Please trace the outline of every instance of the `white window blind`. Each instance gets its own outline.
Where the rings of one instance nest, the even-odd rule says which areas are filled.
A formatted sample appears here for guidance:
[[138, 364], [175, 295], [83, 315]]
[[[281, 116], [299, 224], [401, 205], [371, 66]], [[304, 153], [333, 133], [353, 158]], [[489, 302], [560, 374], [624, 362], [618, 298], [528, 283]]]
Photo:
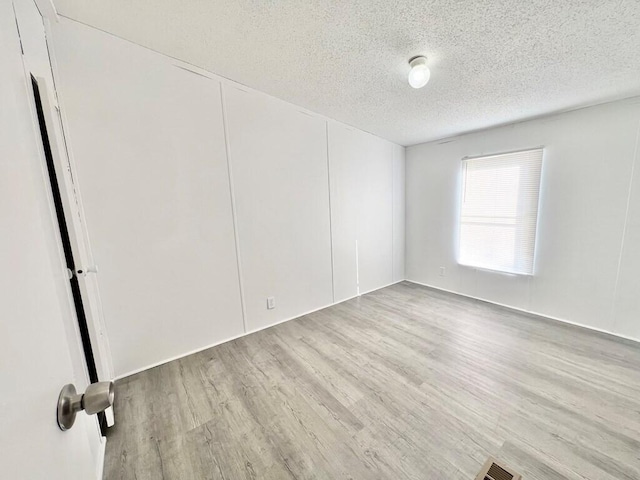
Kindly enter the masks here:
[[512, 273], [529, 275], [533, 274], [540, 177], [542, 162], [543, 148], [524, 151], [473, 158], [463, 159], [463, 180], [459, 246], [459, 262], [464, 265]]

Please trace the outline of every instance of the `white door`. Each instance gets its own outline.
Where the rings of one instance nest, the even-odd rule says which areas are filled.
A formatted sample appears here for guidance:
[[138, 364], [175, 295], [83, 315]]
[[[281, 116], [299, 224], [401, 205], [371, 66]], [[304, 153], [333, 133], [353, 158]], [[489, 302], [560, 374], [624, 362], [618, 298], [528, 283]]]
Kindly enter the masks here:
[[74, 383], [81, 389], [86, 388], [87, 378], [76, 326], [74, 326], [61, 248], [49, 191], [32, 105], [30, 85], [23, 66], [20, 40], [11, 2], [0, 1], [0, 264], [0, 441], [0, 470], [3, 478], [20, 479], [90, 479], [99, 476], [102, 446], [95, 418], [80, 413], [73, 428], [66, 432], [59, 431], [56, 421], [56, 402], [61, 387], [67, 383]]

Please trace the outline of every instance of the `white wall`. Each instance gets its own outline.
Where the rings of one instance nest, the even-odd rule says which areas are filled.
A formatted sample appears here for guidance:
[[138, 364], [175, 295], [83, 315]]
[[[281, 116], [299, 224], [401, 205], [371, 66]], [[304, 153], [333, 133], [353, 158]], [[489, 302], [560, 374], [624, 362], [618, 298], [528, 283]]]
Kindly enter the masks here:
[[364, 148], [363, 156], [359, 158], [359, 183], [360, 189], [358, 229], [358, 283], [359, 295], [368, 292], [389, 284], [393, 282], [393, 160], [394, 156], [393, 145], [389, 142], [367, 134], [367, 138], [363, 139], [361, 144]]
[[[260, 93], [231, 86], [225, 86], [225, 105], [235, 202], [247, 330], [251, 331], [333, 304], [326, 129], [325, 120], [297, 110], [290, 105]], [[275, 297], [276, 308], [268, 310], [266, 306], [267, 297]]]
[[[52, 30], [57, 86], [94, 256], [98, 265], [103, 306], [116, 374], [120, 376], [326, 306], [357, 294], [354, 241], [348, 240], [350, 250], [339, 251], [342, 232], [358, 224], [360, 291], [369, 291], [403, 279], [403, 247], [404, 148], [354, 129], [342, 143], [329, 132], [349, 129], [323, 117], [62, 17]], [[351, 172], [356, 183], [339, 192], [338, 165]], [[268, 296], [276, 297], [276, 309], [267, 310]], [[347, 211], [346, 221], [338, 220]]]
[[[638, 159], [640, 100], [632, 99], [466, 135], [444, 141], [418, 145], [407, 149], [406, 179], [407, 199], [407, 279], [452, 291], [629, 337], [640, 339], [638, 283], [633, 274], [640, 265], [640, 256], [636, 246], [640, 233], [638, 198], [638, 171], [632, 181], [632, 170]], [[535, 271], [532, 277], [503, 274], [461, 266], [456, 263], [461, 161], [463, 156], [488, 154], [533, 147], [545, 146], [543, 165]], [[446, 267], [446, 276], [439, 276], [439, 267]], [[630, 189], [633, 195], [627, 211]]]
[[116, 376], [240, 335], [243, 331], [242, 317], [219, 82], [180, 69], [156, 54], [62, 18], [53, 28], [59, 96], [66, 120], [68, 140], [77, 175], [95, 260], [99, 268], [101, 294]]
[[[328, 122], [329, 163], [331, 183], [331, 208], [335, 301], [341, 301], [394, 282], [394, 234], [397, 246], [397, 256], [401, 255], [404, 247], [402, 220], [394, 222], [394, 206], [398, 215], [404, 215], [396, 200], [402, 196], [404, 181], [401, 158], [399, 153], [403, 148], [369, 134], [336, 122]], [[397, 277], [402, 276], [401, 271], [396, 271]], [[398, 195], [394, 197], [394, 187]]]

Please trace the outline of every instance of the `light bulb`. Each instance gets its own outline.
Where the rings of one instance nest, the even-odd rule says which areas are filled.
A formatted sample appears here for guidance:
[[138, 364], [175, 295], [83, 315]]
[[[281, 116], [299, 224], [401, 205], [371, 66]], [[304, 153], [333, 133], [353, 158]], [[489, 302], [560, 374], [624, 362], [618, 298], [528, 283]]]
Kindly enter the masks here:
[[411, 87], [416, 89], [424, 87], [428, 82], [430, 78], [430, 70], [427, 65], [427, 61], [426, 57], [422, 56], [418, 56], [410, 60], [409, 64], [411, 68], [408, 75], [408, 81]]

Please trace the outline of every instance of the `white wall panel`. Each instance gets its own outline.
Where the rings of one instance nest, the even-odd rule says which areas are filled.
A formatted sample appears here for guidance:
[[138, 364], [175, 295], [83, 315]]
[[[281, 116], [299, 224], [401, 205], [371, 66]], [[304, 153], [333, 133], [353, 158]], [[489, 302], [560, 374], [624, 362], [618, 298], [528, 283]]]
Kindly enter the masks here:
[[[614, 308], [614, 331], [628, 337], [640, 339], [640, 221], [640, 118], [637, 118], [638, 128], [636, 135], [635, 153], [632, 183], [629, 193], [627, 209], [627, 219], [623, 244], [619, 263], [620, 267], [616, 291], [616, 296]], [[637, 106], [640, 111], [640, 100], [637, 100]]]
[[395, 145], [361, 131], [333, 122], [329, 122], [328, 132], [331, 181], [331, 199], [335, 300], [339, 301], [393, 283], [393, 221], [394, 149]]
[[364, 152], [359, 169], [361, 192], [358, 228], [358, 245], [359, 289], [361, 294], [386, 286], [393, 282], [393, 153], [393, 144], [372, 135], [360, 132], [364, 137]]
[[623, 231], [637, 125], [637, 110], [632, 108], [606, 106], [568, 114], [545, 124], [547, 153], [543, 170], [539, 227], [538, 266], [531, 290], [531, 308], [538, 312], [610, 331], [612, 327], [611, 312]]
[[405, 196], [405, 147], [397, 145], [393, 145], [393, 215], [393, 270], [392, 281], [397, 282], [405, 279], [405, 205], [406, 201]]
[[360, 202], [361, 144], [360, 132], [352, 128], [333, 122], [328, 122], [328, 143], [330, 179], [333, 262], [334, 295], [336, 303], [358, 295], [358, 275], [356, 253], [356, 244], [358, 237], [359, 207]]
[[53, 31], [58, 73], [57, 84], [66, 119], [69, 144], [76, 168], [95, 259], [98, 265], [105, 320], [111, 344], [116, 374], [121, 375], [244, 333], [243, 327], [219, 83], [176, 67], [161, 56], [101, 32], [62, 18]]
[[[456, 255], [458, 232], [457, 219], [459, 208], [459, 160], [463, 155], [459, 144], [454, 141], [443, 144], [431, 144], [408, 148], [406, 154], [406, 256], [405, 265], [407, 279], [430, 284], [435, 281], [439, 287], [454, 290], [466, 272], [456, 263]], [[439, 277], [439, 267], [445, 267], [446, 276]]]
[[[637, 290], [631, 273], [640, 262], [632, 246], [625, 250], [618, 289], [620, 319], [616, 328], [612, 315], [631, 173], [636, 147], [640, 109], [637, 99], [599, 106], [441, 141], [407, 148], [407, 279], [585, 325], [590, 327], [636, 337], [640, 336], [638, 322], [628, 326], [632, 313], [640, 314], [635, 299]], [[467, 155], [480, 155], [533, 147], [545, 146], [534, 276], [530, 278], [484, 271], [458, 265], [456, 261], [460, 186], [460, 159]], [[633, 245], [638, 230], [633, 221], [639, 213], [632, 198], [625, 245]], [[440, 275], [440, 267], [446, 267], [445, 277]]]
[[[331, 245], [326, 127], [324, 119], [300, 111], [291, 105], [259, 93], [225, 85], [224, 95], [240, 251], [241, 269], [248, 331], [258, 329], [333, 303], [331, 260]], [[267, 310], [267, 297], [275, 297], [276, 309]]]

